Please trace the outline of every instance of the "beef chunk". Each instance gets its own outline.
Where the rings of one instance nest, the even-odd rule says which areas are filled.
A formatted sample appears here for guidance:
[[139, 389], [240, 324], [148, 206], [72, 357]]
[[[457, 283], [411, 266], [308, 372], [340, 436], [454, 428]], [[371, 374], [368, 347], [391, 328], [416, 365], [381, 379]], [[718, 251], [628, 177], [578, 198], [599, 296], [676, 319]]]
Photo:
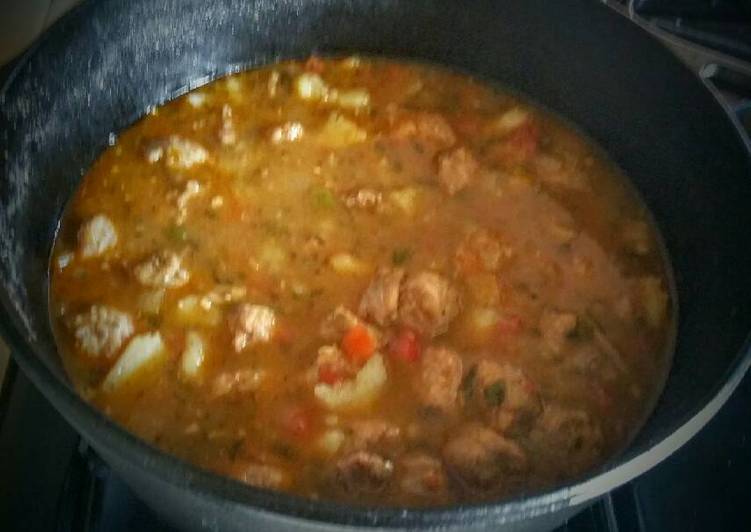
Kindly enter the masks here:
[[100, 214], [95, 216], [82, 225], [78, 233], [79, 254], [83, 258], [99, 257], [117, 244], [118, 240], [117, 232], [111, 220], [105, 215]]
[[182, 265], [181, 259], [176, 253], [168, 251], [163, 251], [153, 255], [147, 259], [135, 266], [134, 273], [139, 282], [144, 285], [149, 287], [170, 288], [183, 286], [190, 280], [190, 274]]
[[477, 365], [475, 381], [474, 400], [487, 412], [490, 424], [494, 429], [504, 434], [517, 434], [527, 432], [542, 411], [542, 402], [535, 385], [520, 369], [508, 364], [501, 364], [488, 360], [482, 360]]
[[358, 312], [363, 318], [371, 320], [383, 326], [393, 322], [398, 317], [399, 293], [404, 271], [398, 268], [394, 269], [383, 268], [379, 271], [362, 296]]
[[372, 337], [376, 339], [378, 344], [380, 341], [380, 336], [377, 330], [365, 323], [352, 312], [346, 308], [340, 305], [330, 314], [323, 320], [320, 329], [320, 334], [325, 340], [339, 342], [345, 334], [356, 325], [361, 325], [367, 328]]
[[440, 114], [425, 112], [419, 112], [404, 116], [400, 119], [398, 119], [394, 128], [391, 133], [391, 137], [397, 139], [411, 139], [434, 149], [447, 148], [452, 146], [456, 141], [456, 136], [453, 130], [449, 124]]
[[375, 453], [364, 451], [355, 451], [344, 456], [335, 463], [335, 475], [337, 481], [342, 488], [350, 492], [359, 493], [370, 493], [377, 492], [384, 488], [392, 476], [394, 467], [392, 462]]
[[415, 383], [417, 396], [421, 404], [430, 411], [443, 414], [448, 414], [454, 411], [457, 405], [458, 393], [462, 378], [462, 361], [458, 354], [449, 349], [431, 347], [425, 351], [420, 363], [420, 370]]
[[443, 188], [449, 195], [453, 195], [463, 189], [471, 182], [479, 167], [477, 162], [470, 151], [465, 148], [461, 147], [442, 154], [438, 158], [438, 181]]
[[479, 424], [472, 423], [463, 426], [454, 437], [450, 438], [443, 448], [443, 457], [449, 469], [469, 487], [478, 490], [485, 490], [498, 487], [510, 477], [516, 477], [527, 468], [527, 458], [523, 450], [514, 442]]
[[455, 256], [455, 266], [458, 273], [465, 274], [471, 274], [485, 272], [493, 272], [497, 271], [504, 258], [508, 258], [511, 252], [509, 247], [503, 248], [497, 235], [485, 229], [476, 229], [467, 234], [457, 249]]
[[399, 427], [389, 422], [379, 419], [369, 419], [371, 420], [356, 421], [351, 426], [352, 435], [348, 447], [354, 450], [366, 450], [371, 452], [375, 452], [383, 456], [393, 456], [402, 448], [402, 433]]
[[320, 334], [324, 339], [329, 340], [339, 341], [344, 334], [353, 327], [362, 322], [355, 314], [343, 306], [337, 306], [334, 311], [325, 318], [320, 327]]
[[357, 208], [371, 211], [375, 211], [377, 206], [382, 202], [382, 193], [376, 190], [367, 188], [363, 188], [346, 196], [345, 203], [349, 208]]
[[448, 280], [436, 273], [428, 271], [406, 276], [402, 284], [399, 301], [399, 322], [419, 332], [424, 336], [430, 338], [437, 336], [446, 332], [450, 323], [459, 311], [460, 303], [458, 293]]
[[73, 319], [72, 324], [76, 341], [79, 347], [91, 356], [99, 356], [112, 357], [120, 348], [126, 339], [133, 335], [134, 329], [130, 315], [110, 307], [102, 305], [93, 305], [87, 313], [78, 315]]
[[434, 498], [447, 496], [448, 483], [442, 462], [437, 458], [426, 453], [418, 452], [413, 452], [402, 456], [397, 463], [396, 468], [399, 479], [398, 484], [402, 492], [413, 496]]
[[549, 404], [530, 436], [568, 476], [581, 474], [598, 462], [602, 457], [604, 440], [601, 429], [585, 410], [569, 409]]

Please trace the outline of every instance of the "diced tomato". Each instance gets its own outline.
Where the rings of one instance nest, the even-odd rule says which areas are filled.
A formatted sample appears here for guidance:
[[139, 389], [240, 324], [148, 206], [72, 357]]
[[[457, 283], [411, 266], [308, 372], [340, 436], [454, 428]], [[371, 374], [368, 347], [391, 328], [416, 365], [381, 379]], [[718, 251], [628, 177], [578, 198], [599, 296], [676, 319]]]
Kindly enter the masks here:
[[521, 318], [517, 315], [513, 314], [509, 314], [504, 316], [499, 319], [496, 326], [499, 333], [503, 335], [512, 335], [517, 333], [521, 331], [523, 327], [523, 323]]
[[407, 328], [403, 328], [397, 336], [393, 338], [389, 345], [390, 353], [397, 358], [409, 362], [415, 362], [420, 358], [421, 352], [421, 343], [417, 334], [414, 330]]
[[312, 54], [304, 64], [304, 69], [309, 72], [320, 74], [324, 71], [325, 64], [321, 58]]
[[342, 349], [349, 359], [356, 363], [361, 364], [365, 362], [374, 354], [376, 346], [376, 341], [372, 334], [364, 325], [359, 324], [352, 327], [344, 336], [341, 343]]
[[282, 409], [279, 416], [279, 422], [282, 429], [291, 436], [298, 437], [302, 437], [308, 435], [312, 429], [313, 421], [313, 414], [311, 410], [299, 405], [291, 405]]
[[328, 364], [323, 364], [318, 367], [318, 380], [323, 383], [331, 385], [335, 384], [340, 381], [345, 379], [346, 375], [333, 366]]

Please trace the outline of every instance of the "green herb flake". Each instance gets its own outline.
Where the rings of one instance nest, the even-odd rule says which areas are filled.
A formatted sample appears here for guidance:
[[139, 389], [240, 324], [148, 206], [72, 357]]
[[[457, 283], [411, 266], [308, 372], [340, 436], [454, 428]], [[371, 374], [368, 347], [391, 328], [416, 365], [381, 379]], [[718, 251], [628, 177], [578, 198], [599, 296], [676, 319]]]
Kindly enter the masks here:
[[183, 242], [187, 241], [188, 237], [188, 233], [184, 226], [177, 225], [173, 225], [168, 227], [166, 233], [168, 238], [173, 241], [178, 242]]
[[498, 406], [504, 401], [505, 397], [505, 384], [503, 381], [499, 380], [485, 387], [483, 392], [485, 400], [489, 406]]
[[315, 187], [312, 191], [312, 196], [313, 205], [317, 208], [323, 208], [328, 209], [332, 208], [336, 206], [337, 201], [334, 195], [331, 191], [326, 188], [322, 187]]
[[395, 265], [402, 265], [408, 261], [411, 257], [413, 253], [411, 249], [407, 248], [400, 248], [393, 251], [392, 256], [392, 263]]
[[596, 323], [587, 314], [577, 316], [576, 326], [568, 336], [572, 339], [584, 341], [591, 340], [597, 327]]

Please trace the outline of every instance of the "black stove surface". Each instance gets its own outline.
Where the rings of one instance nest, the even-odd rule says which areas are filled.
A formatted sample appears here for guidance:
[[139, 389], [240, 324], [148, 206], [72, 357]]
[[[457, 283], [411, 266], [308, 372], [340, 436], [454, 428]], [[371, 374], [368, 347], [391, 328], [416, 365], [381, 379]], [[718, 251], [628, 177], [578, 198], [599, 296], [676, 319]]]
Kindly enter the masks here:
[[[152, 532], [179, 532], [159, 519], [81, 439], [12, 363], [0, 392], [0, 531], [115, 532], [135, 531]], [[751, 530], [751, 375], [748, 375], [728, 402], [700, 433], [682, 448], [646, 474], [607, 495], [562, 526], [557, 532], [673, 532], [733, 531]], [[730, 56], [730, 61], [712, 65], [704, 74], [722, 92], [725, 102], [751, 132], [750, 65], [744, 62], [740, 72], [729, 67], [734, 59], [751, 60], [751, 0], [613, 0], [610, 4], [622, 6], [621, 12], [651, 30], [656, 28]], [[681, 57], [697, 70], [708, 65], [702, 53]], [[0, 82], [5, 79], [9, 70], [0, 67]]]

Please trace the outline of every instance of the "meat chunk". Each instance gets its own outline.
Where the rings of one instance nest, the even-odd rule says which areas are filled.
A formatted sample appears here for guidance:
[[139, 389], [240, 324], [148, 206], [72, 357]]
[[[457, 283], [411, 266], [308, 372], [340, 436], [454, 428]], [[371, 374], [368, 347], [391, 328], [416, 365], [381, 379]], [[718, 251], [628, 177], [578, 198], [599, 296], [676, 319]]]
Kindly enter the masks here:
[[382, 193], [373, 189], [364, 188], [348, 195], [345, 199], [345, 204], [350, 208], [358, 208], [373, 211], [382, 202]]
[[397, 139], [412, 139], [438, 149], [451, 147], [456, 141], [456, 136], [453, 130], [449, 124], [440, 114], [425, 112], [420, 112], [403, 117], [397, 121], [395, 126], [391, 133], [391, 137]]
[[342, 488], [350, 492], [359, 493], [372, 493], [377, 492], [384, 488], [392, 476], [394, 467], [392, 462], [375, 453], [363, 451], [355, 451], [344, 456], [337, 461], [335, 465], [336, 478]]
[[78, 315], [73, 319], [74, 336], [79, 347], [89, 355], [111, 357], [117, 352], [122, 345], [134, 332], [134, 328], [130, 315], [110, 307], [102, 305], [93, 305], [87, 313]]
[[357, 316], [349, 310], [340, 305], [330, 314], [323, 321], [320, 328], [320, 334], [324, 339], [338, 341], [350, 329], [361, 322]]
[[266, 464], [241, 462], [240, 464], [233, 467], [230, 474], [235, 478], [254, 487], [270, 489], [280, 489], [289, 483], [288, 475], [280, 468]]
[[576, 330], [578, 321], [577, 315], [571, 312], [565, 312], [552, 309], [547, 309], [541, 317], [539, 325], [541, 333], [545, 343], [552, 352], [559, 353], [563, 350], [568, 339], [572, 337]]
[[196, 165], [202, 164], [208, 161], [209, 157], [208, 151], [198, 143], [181, 137], [177, 135], [172, 135], [166, 139], [161, 139], [152, 141], [146, 146], [145, 153], [145, 158], [151, 164], [161, 161], [170, 169], [175, 170], [188, 169]]
[[238, 307], [234, 321], [234, 330], [233, 345], [236, 351], [239, 352], [251, 345], [258, 343], [268, 342], [272, 336], [276, 321], [276, 317], [274, 312], [271, 308], [261, 305], [247, 304], [243, 304]]
[[447, 496], [448, 480], [441, 461], [427, 453], [415, 452], [403, 456], [396, 465], [399, 479], [398, 483], [402, 492], [413, 496], [434, 498]]
[[501, 364], [488, 360], [482, 360], [477, 365], [475, 381], [477, 388], [473, 392], [474, 398], [488, 414], [490, 425], [496, 430], [504, 434], [515, 435], [528, 432], [542, 411], [543, 405], [535, 384], [519, 369], [508, 364]]
[[386, 325], [396, 320], [398, 316], [399, 294], [404, 271], [399, 268], [392, 269], [384, 268], [377, 272], [376, 276], [363, 294], [358, 311], [363, 318], [371, 320], [382, 326]]
[[556, 405], [549, 405], [542, 416], [530, 436], [535, 443], [549, 455], [549, 459], [560, 467], [568, 476], [580, 474], [595, 465], [602, 458], [603, 448], [603, 437], [601, 429], [586, 412], [582, 410], [562, 408]]
[[173, 252], [163, 251], [153, 255], [144, 261], [138, 264], [134, 269], [135, 276], [141, 284], [151, 287], [166, 288], [173, 288], [185, 285], [190, 280], [190, 275], [188, 271], [183, 268], [180, 256]]
[[499, 236], [485, 229], [475, 229], [468, 233], [457, 249], [455, 256], [455, 266], [458, 273], [467, 274], [495, 272], [501, 264], [503, 259], [508, 257], [511, 253], [509, 249], [502, 247]]
[[443, 448], [442, 454], [447, 467], [469, 487], [478, 490], [485, 490], [502, 486], [504, 482], [511, 480], [527, 469], [527, 458], [523, 450], [514, 442], [481, 425], [473, 423], [462, 426], [456, 435], [449, 439]]
[[438, 157], [438, 180], [440, 184], [449, 195], [453, 195], [463, 189], [471, 182], [479, 167], [477, 162], [470, 151], [464, 147], [460, 147], [443, 154]]
[[425, 351], [420, 363], [420, 370], [415, 383], [418, 400], [429, 411], [444, 414], [448, 414], [454, 411], [457, 405], [459, 388], [462, 380], [462, 361], [458, 354], [449, 349], [432, 347]]
[[113, 223], [107, 216], [100, 214], [95, 216], [82, 225], [78, 233], [79, 255], [84, 259], [93, 257], [97, 257], [102, 255], [117, 244], [118, 240], [117, 232]]
[[330, 314], [323, 321], [320, 328], [320, 333], [323, 338], [330, 341], [340, 341], [344, 335], [346, 333], [355, 326], [360, 325], [364, 326], [376, 341], [377, 344], [380, 343], [380, 336], [376, 330], [362, 321], [351, 311], [340, 305]]
[[371, 452], [375, 452], [383, 456], [393, 456], [401, 449], [402, 443], [402, 432], [400, 428], [392, 423], [379, 419], [369, 419], [371, 420], [356, 421], [351, 426], [351, 439], [348, 447], [354, 450], [366, 450]]
[[425, 271], [405, 277], [402, 284], [399, 301], [399, 322], [419, 332], [427, 338], [432, 338], [446, 332], [450, 323], [459, 311], [460, 303], [458, 293], [445, 278], [434, 272]]
[[221, 397], [233, 393], [242, 394], [256, 390], [261, 384], [266, 377], [266, 373], [260, 370], [248, 368], [232, 371], [225, 371], [216, 376], [212, 382], [211, 390], [214, 397]]

